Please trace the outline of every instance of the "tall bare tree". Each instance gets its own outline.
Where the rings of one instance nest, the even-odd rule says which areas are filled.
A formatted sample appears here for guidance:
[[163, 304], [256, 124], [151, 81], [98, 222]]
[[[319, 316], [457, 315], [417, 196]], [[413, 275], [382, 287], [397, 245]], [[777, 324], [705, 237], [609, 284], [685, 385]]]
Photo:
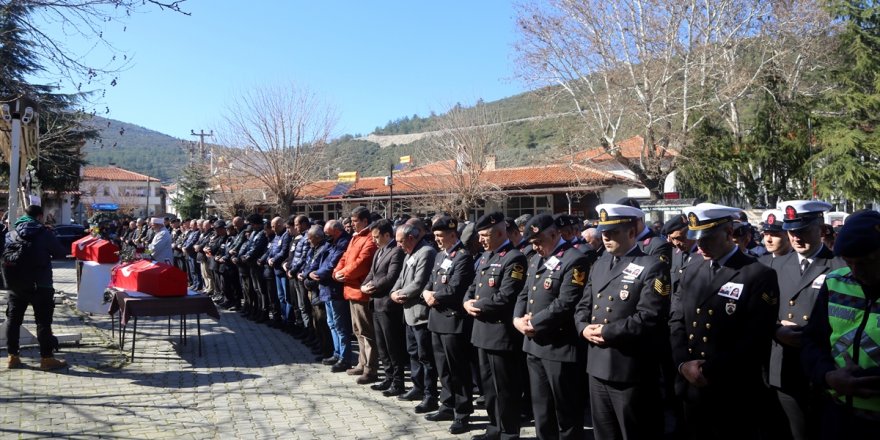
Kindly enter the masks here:
[[499, 114], [481, 102], [473, 107], [465, 108], [460, 105], [454, 106], [439, 119], [440, 129], [426, 140], [427, 148], [422, 149], [420, 154], [422, 161], [435, 164], [421, 172], [422, 177], [430, 177], [436, 184], [435, 190], [426, 194], [428, 201], [440, 211], [445, 211], [461, 219], [466, 219], [470, 210], [489, 200], [499, 198], [498, 187], [484, 178], [485, 171], [494, 168], [494, 153], [501, 140], [503, 125]]
[[324, 160], [324, 149], [338, 121], [337, 111], [311, 91], [291, 83], [287, 85], [260, 88], [244, 93], [227, 107], [223, 120], [223, 126], [217, 130], [220, 143], [237, 150], [233, 157], [229, 157], [227, 163], [239, 174], [260, 182], [275, 196], [279, 213], [287, 215], [303, 186], [321, 178]]
[[[674, 169], [675, 160], [667, 156], [669, 149], [679, 150], [690, 142], [692, 130], [710, 115], [723, 117], [736, 137], [742, 137], [739, 102], [751, 92], [764, 71], [771, 67], [785, 69], [792, 78], [799, 80], [810, 59], [797, 56], [816, 45], [799, 44], [778, 37], [796, 35], [792, 29], [809, 30], [801, 38], [815, 37], [829, 21], [818, 6], [818, 0], [795, 0], [785, 7], [782, 2], [754, 0], [624, 0], [609, 2], [598, 0], [552, 0], [547, 4], [520, 6], [518, 24], [522, 37], [517, 47], [520, 55], [521, 77], [541, 85], [554, 84], [559, 86], [560, 96], [570, 99], [583, 120], [586, 139], [597, 139], [599, 144], [651, 191], [652, 197], [660, 197], [665, 176]], [[616, 142], [635, 133], [625, 131], [628, 124], [635, 124], [644, 141], [638, 160], [624, 157]], [[808, 7], [810, 13], [800, 17], [792, 11]]]

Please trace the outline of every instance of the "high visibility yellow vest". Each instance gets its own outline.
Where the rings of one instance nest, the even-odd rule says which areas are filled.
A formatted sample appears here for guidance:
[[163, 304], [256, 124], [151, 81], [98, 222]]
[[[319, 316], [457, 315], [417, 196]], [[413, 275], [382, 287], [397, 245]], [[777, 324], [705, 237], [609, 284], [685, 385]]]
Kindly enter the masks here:
[[[826, 280], [829, 297], [828, 311], [829, 321], [832, 330], [830, 341], [832, 355], [836, 364], [841, 368], [850, 363], [854, 363], [862, 368], [872, 368], [880, 366], [880, 301], [868, 302], [861, 287], [851, 276], [851, 268], [845, 267], [829, 273]], [[880, 419], [880, 397], [868, 398], [852, 397], [853, 408], [857, 415], [861, 415], [871, 419]], [[830, 389], [831, 395], [842, 403], [846, 403], [846, 396], [839, 395]]]

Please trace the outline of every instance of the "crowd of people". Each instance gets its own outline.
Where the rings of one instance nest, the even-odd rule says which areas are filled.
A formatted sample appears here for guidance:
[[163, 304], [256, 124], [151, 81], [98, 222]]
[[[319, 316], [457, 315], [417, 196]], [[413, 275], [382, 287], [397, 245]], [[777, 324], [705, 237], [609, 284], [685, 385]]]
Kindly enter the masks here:
[[[173, 263], [187, 272], [191, 288], [212, 295], [219, 306], [292, 335], [313, 350], [317, 361], [387, 396], [417, 403], [413, 410], [434, 422], [448, 421], [450, 434], [467, 433], [476, 401], [487, 408], [490, 423], [479, 439], [518, 438], [523, 421], [534, 418], [538, 438], [582, 438], [586, 413], [590, 414], [594, 438], [840, 438], [846, 433], [875, 432], [880, 425], [880, 309], [877, 305], [880, 252], [880, 213], [869, 211], [853, 214], [839, 233], [823, 225], [822, 214], [832, 206], [820, 201], [788, 201], [784, 211], [766, 211], [758, 232], [737, 208], [702, 203], [663, 224], [645, 225], [645, 215], [634, 200], [626, 199], [597, 207], [599, 221], [591, 226], [572, 216], [542, 214], [511, 219], [494, 212], [467, 223], [446, 215], [389, 220], [360, 206], [349, 217], [321, 222], [299, 215], [268, 220], [257, 214], [230, 220], [190, 219], [169, 223]], [[146, 231], [131, 238], [131, 244], [151, 242]]]

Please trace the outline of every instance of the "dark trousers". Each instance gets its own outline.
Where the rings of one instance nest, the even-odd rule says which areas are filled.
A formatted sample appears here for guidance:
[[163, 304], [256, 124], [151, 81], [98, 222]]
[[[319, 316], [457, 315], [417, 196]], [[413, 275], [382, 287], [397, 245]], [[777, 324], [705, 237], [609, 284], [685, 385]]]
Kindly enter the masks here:
[[421, 391], [428, 397], [436, 398], [437, 394], [436, 386], [437, 380], [437, 373], [434, 363], [431, 339], [431, 333], [427, 328], [427, 324], [413, 326], [407, 325], [406, 330], [407, 348], [410, 358], [410, 372], [412, 384], [414, 389]]
[[795, 440], [804, 440], [815, 439], [819, 437], [821, 415], [818, 410], [816, 403], [822, 401], [824, 394], [822, 391], [814, 392], [812, 396], [809, 395], [810, 391], [805, 390], [801, 395], [791, 394], [778, 389], [776, 391], [780, 409], [784, 412], [784, 416], [787, 421], [782, 427], [781, 431]]
[[824, 440], [851, 439], [861, 439], [874, 438], [880, 430], [880, 420], [872, 420], [854, 415], [852, 410], [847, 408], [843, 405], [834, 401], [828, 396], [823, 396], [821, 403], [821, 414], [819, 438]]
[[250, 270], [246, 267], [238, 267], [239, 284], [243, 295], [245, 309], [252, 312], [257, 310], [257, 306], [258, 304], [254, 296], [254, 292], [252, 288]]
[[239, 305], [241, 302], [241, 288], [237, 273], [235, 268], [228, 268], [221, 271], [218, 271], [220, 280], [220, 285], [223, 293], [229, 303]]
[[250, 266], [250, 275], [253, 292], [253, 296], [256, 303], [257, 310], [263, 313], [268, 313], [270, 309], [270, 303], [266, 289], [264, 277], [262, 275], [263, 271], [261, 266]]
[[268, 301], [266, 310], [270, 311], [274, 320], [280, 321], [282, 318], [281, 306], [275, 278], [274, 270], [270, 268], [266, 269], [262, 270], [262, 276], [264, 292], [264, 300]]
[[295, 324], [304, 326], [306, 328], [312, 327], [311, 303], [309, 299], [308, 291], [303, 282], [295, 277], [291, 281], [291, 288], [288, 289], [289, 299], [291, 303], [291, 312], [293, 316], [292, 320]]
[[211, 276], [213, 280], [213, 284], [215, 291], [215, 295], [219, 295], [223, 294], [223, 290], [222, 285], [223, 285], [222, 276], [218, 269], [211, 269], [207, 271]]
[[472, 396], [472, 389], [470, 356], [472, 347], [466, 334], [449, 334], [432, 332], [432, 345], [437, 371], [442, 388], [440, 392], [439, 399], [442, 406], [441, 411], [452, 410], [457, 418], [473, 413]]
[[[712, 385], [700, 388], [698, 393], [688, 393], [684, 403], [685, 426], [688, 438], [695, 439], [720, 439], [769, 438], [768, 433], [777, 432], [774, 426], [781, 420], [770, 420], [775, 393], [761, 383], [743, 384], [712, 388]], [[731, 422], [732, 417], [741, 422]]]
[[386, 380], [390, 380], [394, 384], [402, 387], [404, 382], [405, 365], [407, 361], [406, 340], [406, 331], [402, 309], [398, 308], [382, 312], [374, 312], [373, 317], [375, 332], [375, 339], [377, 346], [379, 359], [384, 370]]
[[526, 356], [532, 400], [532, 405], [537, 435], [540, 439], [583, 439], [584, 410], [583, 401], [583, 388], [584, 365], [580, 362], [562, 362], [542, 359], [530, 354]]
[[522, 352], [490, 350], [480, 348], [478, 353], [482, 385], [489, 422], [485, 432], [490, 438], [509, 439], [519, 438], [521, 423], [520, 413], [522, 388]]
[[34, 282], [27, 280], [17, 280], [11, 277], [7, 280], [9, 289], [6, 315], [8, 320], [6, 333], [7, 345], [7, 352], [18, 356], [20, 348], [19, 342], [20, 330], [28, 305], [32, 305], [34, 312], [37, 334], [41, 357], [52, 357], [55, 341], [51, 327], [54, 308], [54, 289], [47, 287], [38, 287]]
[[192, 286], [194, 290], [201, 290], [204, 286], [201, 275], [201, 269], [200, 265], [196, 260], [195, 256], [186, 256], [187, 267], [188, 271], [190, 285]]
[[658, 383], [637, 384], [610, 382], [589, 376], [589, 394], [594, 436], [598, 439], [648, 439], [663, 438], [663, 413], [661, 402], [660, 388]]
[[[315, 336], [319, 343], [321, 352], [324, 357], [329, 357], [333, 355], [334, 351], [334, 346], [329, 326], [327, 322], [325, 303], [316, 303], [312, 308], [314, 328]], [[318, 296], [317, 291], [313, 295]]]

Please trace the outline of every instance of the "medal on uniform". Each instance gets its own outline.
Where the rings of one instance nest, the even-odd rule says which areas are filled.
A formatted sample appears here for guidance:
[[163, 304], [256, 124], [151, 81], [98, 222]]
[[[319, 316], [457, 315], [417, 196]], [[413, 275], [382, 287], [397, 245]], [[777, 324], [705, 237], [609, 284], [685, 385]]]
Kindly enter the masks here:
[[488, 280], [488, 286], [490, 287], [494, 287], [495, 285], [495, 279], [494, 277], [490, 277]]
[[725, 307], [725, 310], [728, 315], [732, 315], [735, 312], [736, 308], [736, 303], [734, 302], [728, 302]]
[[442, 275], [441, 278], [441, 283], [446, 284], [447, 284], [447, 275]]
[[552, 279], [550, 278], [546, 278], [544, 281], [544, 282], [543, 286], [545, 290], [549, 290], [552, 286]]
[[626, 301], [629, 297], [629, 291], [627, 290], [622, 290], [619, 292], [619, 296], [621, 300]]

